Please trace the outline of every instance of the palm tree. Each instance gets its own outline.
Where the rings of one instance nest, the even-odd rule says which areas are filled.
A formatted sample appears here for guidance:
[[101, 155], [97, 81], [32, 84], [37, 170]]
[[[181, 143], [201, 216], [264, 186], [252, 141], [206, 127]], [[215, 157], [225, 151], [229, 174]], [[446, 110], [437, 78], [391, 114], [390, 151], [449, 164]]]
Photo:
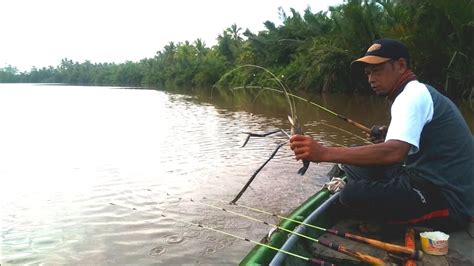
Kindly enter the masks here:
[[239, 32], [243, 29], [239, 27], [238, 27], [235, 23], [225, 30], [231, 35], [232, 40], [240, 42], [243, 40]]

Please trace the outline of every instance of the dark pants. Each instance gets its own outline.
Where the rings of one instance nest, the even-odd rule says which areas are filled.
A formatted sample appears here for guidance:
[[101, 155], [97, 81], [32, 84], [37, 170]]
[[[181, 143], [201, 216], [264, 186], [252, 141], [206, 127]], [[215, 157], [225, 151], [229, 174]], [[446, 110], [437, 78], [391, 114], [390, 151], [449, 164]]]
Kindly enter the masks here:
[[402, 165], [383, 166], [363, 167], [348, 165], [344, 165], [343, 169], [346, 173], [347, 177], [347, 182], [340, 196], [340, 202], [345, 206], [357, 212], [365, 217], [386, 221], [396, 224], [405, 224], [432, 227], [441, 230], [449, 231], [457, 229], [461, 226], [450, 214], [446, 203], [438, 188], [427, 182], [421, 180], [408, 173], [406, 169]]

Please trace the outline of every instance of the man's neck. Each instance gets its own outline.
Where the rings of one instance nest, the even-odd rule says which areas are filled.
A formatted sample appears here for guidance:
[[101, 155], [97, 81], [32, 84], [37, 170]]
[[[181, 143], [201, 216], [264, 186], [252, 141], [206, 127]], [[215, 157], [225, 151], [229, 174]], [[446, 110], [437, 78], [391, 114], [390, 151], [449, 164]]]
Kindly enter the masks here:
[[392, 101], [401, 93], [408, 82], [412, 81], [417, 79], [416, 75], [409, 69], [407, 69], [404, 73], [400, 75], [400, 76], [393, 87], [392, 88], [387, 96], [388, 99]]

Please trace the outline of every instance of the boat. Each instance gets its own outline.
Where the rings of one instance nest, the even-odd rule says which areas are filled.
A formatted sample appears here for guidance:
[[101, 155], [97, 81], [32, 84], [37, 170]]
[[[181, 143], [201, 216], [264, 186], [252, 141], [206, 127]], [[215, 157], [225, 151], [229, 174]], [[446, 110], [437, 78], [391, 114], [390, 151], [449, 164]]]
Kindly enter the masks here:
[[[292, 255], [296, 254], [304, 258], [316, 258], [337, 265], [370, 265], [371, 263], [364, 262], [304, 238], [303, 235], [331, 242], [380, 259], [390, 265], [474, 265], [474, 220], [468, 229], [449, 233], [448, 248], [448, 253], [444, 255], [432, 255], [424, 252], [419, 260], [409, 259], [405, 256], [378, 249], [363, 243], [344, 238], [307, 226], [308, 224], [323, 228], [332, 228], [365, 237], [405, 247], [407, 234], [405, 229], [399, 232], [369, 233], [363, 234], [355, 228], [362, 222], [348, 217], [341, 212], [341, 206], [338, 202], [338, 193], [331, 192], [326, 188], [322, 188], [295, 209], [278, 224], [279, 229], [270, 231], [269, 235], [260, 240], [264, 245], [255, 245], [243, 259], [239, 265], [310, 265], [309, 261]], [[406, 228], [412, 235], [414, 242], [415, 250], [422, 250], [419, 235], [421, 230], [429, 230], [425, 228]]]

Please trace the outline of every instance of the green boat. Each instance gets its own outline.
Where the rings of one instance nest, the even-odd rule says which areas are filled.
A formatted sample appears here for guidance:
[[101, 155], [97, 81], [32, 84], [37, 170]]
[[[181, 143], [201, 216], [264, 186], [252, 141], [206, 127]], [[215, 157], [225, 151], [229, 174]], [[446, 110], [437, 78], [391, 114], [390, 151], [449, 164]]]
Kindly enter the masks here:
[[[371, 263], [364, 262], [346, 255], [302, 237], [298, 233], [326, 242], [335, 243], [355, 251], [367, 254], [382, 260], [388, 265], [474, 265], [474, 222], [468, 229], [449, 233], [449, 249], [446, 255], [431, 255], [426, 253], [418, 260], [406, 260], [405, 258], [365, 244], [344, 238], [304, 225], [309, 224], [324, 228], [332, 228], [365, 237], [401, 246], [405, 246], [405, 232], [400, 232], [361, 234], [356, 228], [362, 221], [352, 220], [343, 216], [337, 203], [338, 193], [332, 195], [328, 189], [323, 188], [295, 209], [284, 219], [279, 223], [279, 229], [275, 230], [260, 242], [264, 244], [284, 251], [277, 251], [262, 245], [256, 245], [241, 262], [240, 265], [311, 265], [308, 259], [313, 258], [320, 259], [332, 264], [341, 265], [370, 265]], [[421, 245], [418, 232], [424, 228], [415, 228], [415, 248], [421, 250]], [[300, 221], [304, 224], [300, 224], [292, 220]], [[289, 229], [297, 234], [289, 233]]]

